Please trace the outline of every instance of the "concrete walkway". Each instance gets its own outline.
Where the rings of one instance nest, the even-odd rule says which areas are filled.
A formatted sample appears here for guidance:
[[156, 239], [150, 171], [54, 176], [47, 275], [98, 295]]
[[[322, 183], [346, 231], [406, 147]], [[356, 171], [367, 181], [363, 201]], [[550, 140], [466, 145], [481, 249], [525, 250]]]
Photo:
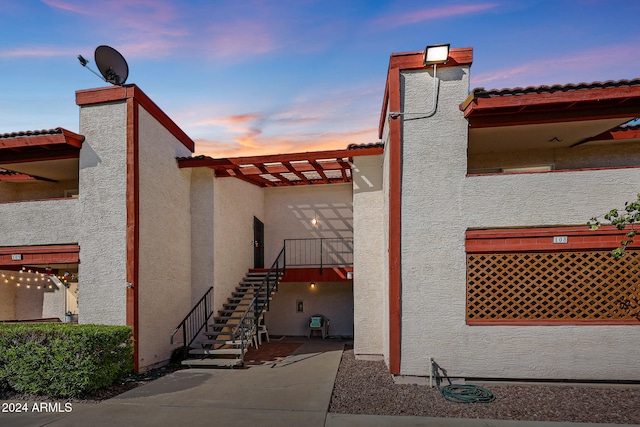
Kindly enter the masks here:
[[48, 412], [34, 412], [31, 401], [28, 413], [0, 413], [0, 424], [14, 427], [51, 426], [237, 426], [335, 427], [358, 426], [376, 427], [380, 426], [487, 427], [517, 426], [522, 427], [597, 427], [615, 426], [603, 424], [556, 423], [420, 417], [399, 417], [332, 414], [327, 413], [335, 378], [342, 354], [343, 343], [339, 342], [311, 340], [302, 345], [294, 354], [275, 364], [230, 370], [191, 369], [178, 371], [98, 404], [73, 404], [71, 412], [64, 412], [64, 406], [60, 408], [50, 407]]

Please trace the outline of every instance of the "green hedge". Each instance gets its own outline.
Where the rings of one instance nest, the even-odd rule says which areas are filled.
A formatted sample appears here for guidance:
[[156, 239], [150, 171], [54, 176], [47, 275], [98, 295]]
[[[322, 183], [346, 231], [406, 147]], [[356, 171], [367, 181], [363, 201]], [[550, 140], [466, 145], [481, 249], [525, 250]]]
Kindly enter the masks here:
[[132, 372], [133, 368], [133, 350], [132, 331], [130, 327], [122, 326], [59, 324], [0, 324], [0, 389], [7, 387], [21, 393], [28, 393], [56, 397], [78, 397], [111, 385], [120, 378]]

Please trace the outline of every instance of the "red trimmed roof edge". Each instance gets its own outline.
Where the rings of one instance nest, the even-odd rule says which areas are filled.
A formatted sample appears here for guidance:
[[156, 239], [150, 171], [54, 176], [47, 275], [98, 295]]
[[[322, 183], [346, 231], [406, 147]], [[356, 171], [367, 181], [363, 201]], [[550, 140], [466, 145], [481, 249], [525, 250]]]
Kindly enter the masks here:
[[347, 149], [306, 152], [254, 156], [217, 158], [205, 155], [201, 155], [190, 157], [178, 157], [177, 160], [181, 167], [215, 166], [251, 164], [258, 163], [270, 163], [285, 162], [307, 160], [319, 160], [339, 158], [349, 158], [355, 156], [373, 155], [382, 154], [383, 150], [383, 143], [371, 143], [369, 147], [351, 143]]
[[56, 127], [58, 128], [37, 130], [20, 131], [8, 133], [0, 134], [0, 139], [34, 137], [48, 135], [61, 135], [67, 138], [75, 140], [81, 143], [83, 142], [85, 138], [84, 136], [70, 131], [60, 127]]
[[135, 84], [129, 84], [121, 86], [113, 86], [76, 91], [76, 104], [80, 106], [99, 104], [121, 101], [132, 98], [134, 99], [169, 131], [175, 137], [186, 147], [193, 153], [195, 150], [195, 143], [172, 119]]

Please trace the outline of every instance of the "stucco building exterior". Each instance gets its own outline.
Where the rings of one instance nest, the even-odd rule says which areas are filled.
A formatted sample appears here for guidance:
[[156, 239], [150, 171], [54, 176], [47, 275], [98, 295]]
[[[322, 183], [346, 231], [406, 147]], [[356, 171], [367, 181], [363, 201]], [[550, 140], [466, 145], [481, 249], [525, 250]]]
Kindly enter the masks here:
[[[422, 52], [394, 54], [390, 60], [379, 127], [380, 142], [338, 150], [223, 159], [192, 155], [196, 144], [135, 84], [78, 91], [75, 99], [81, 110], [79, 135], [62, 129], [1, 135], [0, 144], [0, 210], [0, 269], [9, 286], [2, 287], [0, 314], [5, 321], [60, 317], [73, 310], [79, 323], [126, 324], [134, 326], [137, 368], [143, 369], [166, 362], [180, 342], [169, 343], [170, 333], [212, 287], [210, 312], [222, 311], [239, 282], [251, 268], [269, 268], [285, 248], [289, 265], [263, 319], [273, 335], [307, 335], [309, 315], [321, 314], [331, 319], [330, 334], [353, 337], [356, 357], [384, 359], [393, 375], [412, 378], [428, 376], [431, 357], [455, 377], [524, 379], [638, 380], [640, 324], [620, 303], [635, 297], [639, 268], [633, 247], [626, 261], [615, 264], [605, 254], [619, 243], [620, 232], [605, 228], [593, 233], [584, 225], [587, 219], [624, 203], [635, 192], [626, 185], [640, 181], [640, 128], [624, 124], [640, 116], [640, 80], [491, 91], [469, 88], [472, 49], [451, 49], [447, 63], [434, 67], [423, 63]], [[76, 287], [44, 287], [28, 294], [18, 275], [45, 278], [49, 268]], [[302, 260], [313, 248], [330, 253], [328, 265]]]

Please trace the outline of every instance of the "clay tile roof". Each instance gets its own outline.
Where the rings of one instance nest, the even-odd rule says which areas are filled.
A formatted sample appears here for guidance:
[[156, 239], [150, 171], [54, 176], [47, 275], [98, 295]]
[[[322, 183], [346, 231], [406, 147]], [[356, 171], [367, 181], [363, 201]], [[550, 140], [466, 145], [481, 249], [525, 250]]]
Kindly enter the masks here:
[[624, 124], [612, 130], [613, 131], [639, 131], [640, 129], [640, 123], [636, 123], [634, 124]]
[[213, 159], [209, 156], [203, 155], [199, 155], [197, 156], [177, 157], [176, 159], [178, 162], [192, 160], [196, 160]]
[[347, 146], [347, 150], [354, 150], [372, 148], [384, 148], [384, 143], [380, 142], [374, 142], [370, 143], [354, 144], [350, 144]]
[[3, 163], [9, 163], [25, 161], [48, 160], [78, 157], [80, 148], [81, 148], [85, 137], [62, 128], [55, 128], [46, 130], [35, 130], [15, 132], [0, 134], [0, 158]]
[[63, 134], [63, 129], [58, 127], [59, 128], [44, 130], [34, 130], [14, 132], [8, 133], [0, 134], [0, 138], [9, 138], [24, 137], [33, 136]]
[[567, 121], [609, 119], [615, 118], [628, 119], [640, 116], [640, 77], [639, 79], [545, 86], [533, 86], [521, 88], [484, 90], [484, 88], [475, 88], [460, 106], [471, 128], [518, 125]]
[[636, 79], [587, 83], [570, 84], [560, 85], [558, 84], [550, 86], [544, 85], [536, 86], [496, 89], [486, 90], [483, 88], [475, 88], [472, 92], [474, 98], [486, 98], [502, 96], [515, 96], [520, 95], [575, 91], [580, 90], [618, 88], [623, 87], [640, 86], [640, 77]]

